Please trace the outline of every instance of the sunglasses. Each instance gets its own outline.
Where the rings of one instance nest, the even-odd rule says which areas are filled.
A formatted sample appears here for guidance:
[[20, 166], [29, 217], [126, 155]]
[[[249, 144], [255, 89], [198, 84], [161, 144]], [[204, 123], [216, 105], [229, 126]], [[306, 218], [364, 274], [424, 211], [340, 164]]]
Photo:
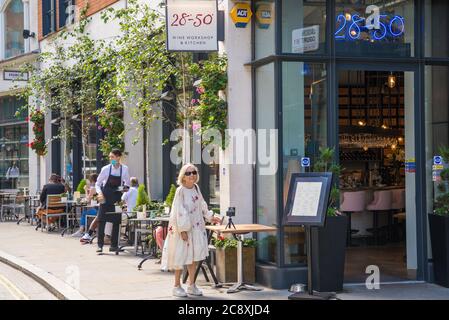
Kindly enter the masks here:
[[193, 171], [189, 172], [185, 172], [185, 176], [196, 175], [197, 175], [197, 171]]

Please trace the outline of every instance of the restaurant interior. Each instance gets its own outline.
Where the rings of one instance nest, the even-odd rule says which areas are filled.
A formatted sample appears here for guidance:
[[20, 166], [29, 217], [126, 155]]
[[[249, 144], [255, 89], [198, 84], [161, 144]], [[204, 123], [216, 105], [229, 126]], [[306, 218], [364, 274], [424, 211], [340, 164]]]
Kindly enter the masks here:
[[364, 283], [367, 277], [366, 267], [370, 265], [378, 266], [381, 271], [382, 281], [398, 281], [408, 279], [414, 276], [407, 272], [406, 243], [406, 211], [405, 124], [405, 104], [404, 93], [405, 85], [405, 72], [350, 70], [340, 70], [339, 75], [339, 159], [342, 170], [339, 181], [340, 187], [340, 211], [349, 217], [350, 228], [348, 228], [345, 273], [345, 283]]

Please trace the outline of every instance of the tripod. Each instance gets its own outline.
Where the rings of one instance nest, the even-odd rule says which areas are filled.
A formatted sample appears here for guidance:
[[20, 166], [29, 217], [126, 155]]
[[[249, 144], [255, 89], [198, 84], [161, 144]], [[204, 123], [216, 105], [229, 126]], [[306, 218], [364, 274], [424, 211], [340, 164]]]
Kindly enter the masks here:
[[233, 217], [229, 216], [228, 222], [225, 228], [225, 230], [228, 229], [232, 229], [230, 228], [236, 229], [236, 228], [232, 220], [232, 218]]

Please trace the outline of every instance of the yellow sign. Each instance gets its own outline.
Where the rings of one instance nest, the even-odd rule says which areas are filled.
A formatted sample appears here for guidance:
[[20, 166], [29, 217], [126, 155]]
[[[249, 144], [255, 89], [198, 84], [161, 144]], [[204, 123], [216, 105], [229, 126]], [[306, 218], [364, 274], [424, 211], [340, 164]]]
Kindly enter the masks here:
[[247, 27], [246, 26], [250, 21], [252, 16], [252, 12], [249, 4], [247, 3], [238, 3], [230, 10], [230, 15], [236, 27], [243, 28]]
[[258, 6], [256, 12], [256, 16], [259, 28], [264, 29], [268, 29], [273, 20], [273, 15], [272, 4], [270, 3], [263, 3]]

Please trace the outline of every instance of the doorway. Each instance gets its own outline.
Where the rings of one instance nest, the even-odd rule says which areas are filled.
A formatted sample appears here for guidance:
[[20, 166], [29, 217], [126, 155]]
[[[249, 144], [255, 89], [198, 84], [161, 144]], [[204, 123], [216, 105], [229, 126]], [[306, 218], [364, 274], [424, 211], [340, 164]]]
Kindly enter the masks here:
[[414, 80], [415, 72], [404, 70], [378, 70], [370, 68], [356, 68], [338, 69], [338, 140], [339, 162], [342, 169], [339, 181], [340, 191], [340, 210], [349, 217], [350, 226], [347, 233], [347, 245], [345, 271], [345, 283], [364, 283], [373, 270], [379, 270], [380, 282], [389, 282], [415, 280], [417, 276], [415, 184], [415, 158], [414, 111], [415, 107]]

